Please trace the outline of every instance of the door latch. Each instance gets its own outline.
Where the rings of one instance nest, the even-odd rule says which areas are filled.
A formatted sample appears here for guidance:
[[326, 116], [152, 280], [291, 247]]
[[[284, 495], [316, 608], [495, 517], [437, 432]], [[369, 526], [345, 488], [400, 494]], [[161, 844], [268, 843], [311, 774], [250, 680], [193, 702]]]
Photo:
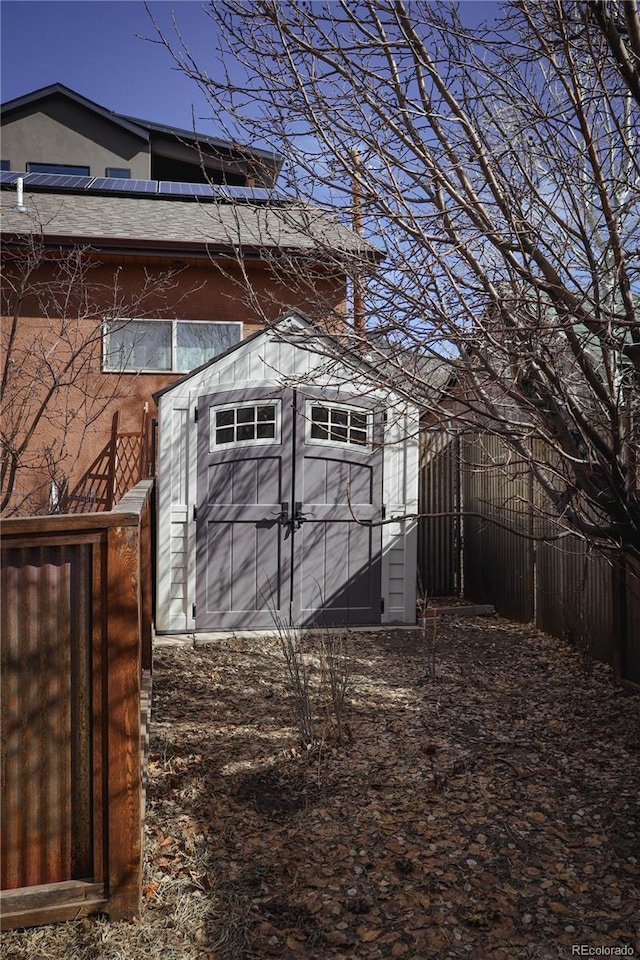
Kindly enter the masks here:
[[293, 518], [292, 523], [292, 530], [299, 530], [302, 525], [309, 518], [302, 512], [303, 502], [295, 502], [295, 509]]
[[288, 502], [284, 501], [280, 504], [281, 508], [280, 511], [272, 511], [272, 515], [276, 516], [276, 521], [287, 528], [290, 524]]

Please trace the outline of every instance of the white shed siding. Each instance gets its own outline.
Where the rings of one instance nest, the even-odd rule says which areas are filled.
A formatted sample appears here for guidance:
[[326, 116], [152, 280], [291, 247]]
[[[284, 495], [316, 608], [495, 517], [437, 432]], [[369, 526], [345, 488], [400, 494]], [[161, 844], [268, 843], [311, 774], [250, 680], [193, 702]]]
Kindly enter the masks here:
[[[417, 511], [418, 451], [418, 420], [416, 412], [404, 411], [388, 415], [385, 436], [384, 500], [387, 522], [393, 518], [415, 515]], [[383, 589], [387, 590], [383, 622], [414, 622], [415, 616], [417, 561], [417, 520], [406, 519], [386, 523], [383, 528], [382, 547], [382, 575]]]
[[157, 612], [157, 630], [186, 630], [188, 617], [188, 595], [189, 525], [190, 494], [189, 489], [189, 453], [190, 433], [188, 428], [189, 410], [188, 398], [170, 396], [169, 402], [163, 406], [159, 426], [159, 474], [163, 480], [159, 484], [158, 514], [161, 521], [158, 525], [158, 597], [164, 599]]
[[[308, 339], [301, 345], [284, 341], [265, 332], [263, 336], [241, 345], [227, 356], [177, 384], [159, 398], [159, 434], [158, 595], [156, 622], [158, 632], [188, 632], [195, 628], [191, 605], [195, 602], [196, 550], [193, 508], [196, 502], [197, 430], [194, 415], [199, 396], [213, 392], [218, 388], [281, 387], [284, 381], [339, 387], [341, 393], [379, 398], [385, 406], [393, 405], [386, 420], [383, 476], [383, 496], [387, 518], [415, 514], [417, 510], [418, 455], [417, 411], [406, 409], [406, 403], [377, 390], [363, 380], [359, 391], [359, 378], [349, 366], [334, 363], [329, 367], [326, 357], [309, 349]], [[384, 524], [382, 531], [382, 590], [385, 603], [382, 623], [415, 621], [416, 523], [413, 519]]]

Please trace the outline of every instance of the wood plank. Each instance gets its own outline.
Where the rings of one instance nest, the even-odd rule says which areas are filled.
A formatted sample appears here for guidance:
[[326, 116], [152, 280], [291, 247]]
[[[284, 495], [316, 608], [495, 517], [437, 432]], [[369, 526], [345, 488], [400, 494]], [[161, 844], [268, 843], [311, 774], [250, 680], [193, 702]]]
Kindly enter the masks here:
[[4, 914], [5, 910], [25, 910], [33, 906], [42, 907], [104, 897], [104, 884], [87, 880], [70, 880], [68, 881], [28, 886], [0, 892], [0, 908]]
[[0, 929], [5, 930], [73, 919], [106, 912], [109, 907], [103, 884], [84, 881], [67, 881], [60, 883], [38, 885], [0, 892]]
[[141, 591], [140, 595], [141, 611], [140, 625], [141, 631], [141, 661], [143, 669], [152, 670], [153, 650], [153, 592], [152, 569], [152, 518], [154, 514], [152, 508], [151, 497], [149, 496], [141, 516], [140, 540], [140, 571]]
[[107, 913], [108, 909], [108, 902], [104, 897], [94, 900], [84, 900], [79, 902], [59, 905], [54, 905], [40, 909], [30, 909], [23, 912], [18, 911], [5, 914], [0, 918], [0, 930], [17, 929], [81, 919], [83, 917], [94, 916]]
[[41, 550], [48, 547], [74, 547], [80, 544], [92, 544], [100, 541], [102, 531], [98, 530], [55, 534], [37, 534], [33, 533], [27, 536], [20, 536], [6, 535], [3, 528], [2, 533], [3, 540], [0, 546], [3, 552], [18, 549], [26, 549], [37, 548]]
[[141, 786], [141, 820], [144, 825], [146, 806], [146, 797], [148, 782], [148, 761], [150, 738], [151, 708], [152, 702], [152, 675], [150, 670], [143, 670], [141, 684]]
[[103, 720], [106, 709], [105, 703], [106, 695], [104, 679], [105, 675], [105, 658], [107, 622], [107, 582], [106, 559], [107, 553], [106, 535], [93, 552], [91, 664], [93, 677], [91, 706], [92, 742], [93, 758], [92, 775], [93, 855], [93, 876], [102, 880], [106, 877], [107, 842], [105, 805], [106, 799], [104, 764], [106, 753], [106, 724]]
[[36, 517], [12, 518], [4, 518], [0, 520], [0, 532], [4, 544], [11, 537], [48, 533], [62, 535], [76, 531], [105, 529], [115, 526], [136, 526], [139, 522], [139, 513], [130, 511], [108, 513], [102, 512], [78, 514], [65, 514]]
[[111, 437], [111, 441], [109, 447], [109, 452], [107, 468], [105, 507], [107, 511], [111, 510], [114, 504], [115, 479], [117, 456], [117, 439], [119, 420], [119, 411], [116, 411], [113, 416]]
[[131, 527], [109, 529], [108, 537], [107, 582], [108, 611], [107, 644], [107, 696], [106, 713], [108, 758], [107, 762], [108, 870], [109, 914], [114, 919], [129, 919], [140, 915], [142, 858], [140, 693], [141, 673], [139, 632], [139, 557], [140, 543], [139, 530]]

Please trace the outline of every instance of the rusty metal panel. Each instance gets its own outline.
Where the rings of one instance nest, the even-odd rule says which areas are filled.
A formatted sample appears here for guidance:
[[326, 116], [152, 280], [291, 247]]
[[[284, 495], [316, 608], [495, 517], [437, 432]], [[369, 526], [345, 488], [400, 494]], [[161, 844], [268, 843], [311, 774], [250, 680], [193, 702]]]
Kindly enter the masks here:
[[419, 488], [418, 560], [419, 580], [419, 592], [428, 597], [450, 597], [459, 595], [460, 583], [459, 450], [459, 438], [440, 431], [436, 432], [424, 431], [421, 440], [421, 478]]
[[65, 544], [49, 537], [31, 546], [3, 543], [2, 556], [2, 779], [3, 801], [2, 832], [2, 889], [7, 889], [88, 877], [92, 871], [90, 675], [92, 543]]

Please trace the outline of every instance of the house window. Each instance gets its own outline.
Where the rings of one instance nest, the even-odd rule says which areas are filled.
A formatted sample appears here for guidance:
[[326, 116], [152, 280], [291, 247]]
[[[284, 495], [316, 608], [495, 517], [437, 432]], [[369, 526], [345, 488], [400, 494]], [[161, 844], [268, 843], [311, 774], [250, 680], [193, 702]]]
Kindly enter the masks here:
[[9, 160], [0, 160], [0, 171], [10, 171], [11, 167], [10, 162]]
[[201, 321], [115, 319], [105, 324], [104, 353], [103, 369], [109, 372], [189, 372], [239, 342], [242, 335], [242, 325], [238, 321], [229, 323]]
[[315, 442], [342, 443], [359, 446], [366, 446], [370, 443], [371, 415], [360, 408], [353, 408], [332, 404], [309, 403], [307, 415], [307, 442]]
[[210, 408], [210, 446], [212, 450], [218, 447], [231, 444], [279, 443], [279, 402], [268, 403], [245, 403], [223, 408]]
[[82, 176], [90, 176], [90, 166], [53, 163], [33, 163], [31, 162], [26, 164], [27, 172], [33, 173], [56, 174], [64, 174]]
[[105, 170], [105, 176], [108, 178], [127, 179], [131, 179], [131, 172], [130, 168], [107, 167]]

